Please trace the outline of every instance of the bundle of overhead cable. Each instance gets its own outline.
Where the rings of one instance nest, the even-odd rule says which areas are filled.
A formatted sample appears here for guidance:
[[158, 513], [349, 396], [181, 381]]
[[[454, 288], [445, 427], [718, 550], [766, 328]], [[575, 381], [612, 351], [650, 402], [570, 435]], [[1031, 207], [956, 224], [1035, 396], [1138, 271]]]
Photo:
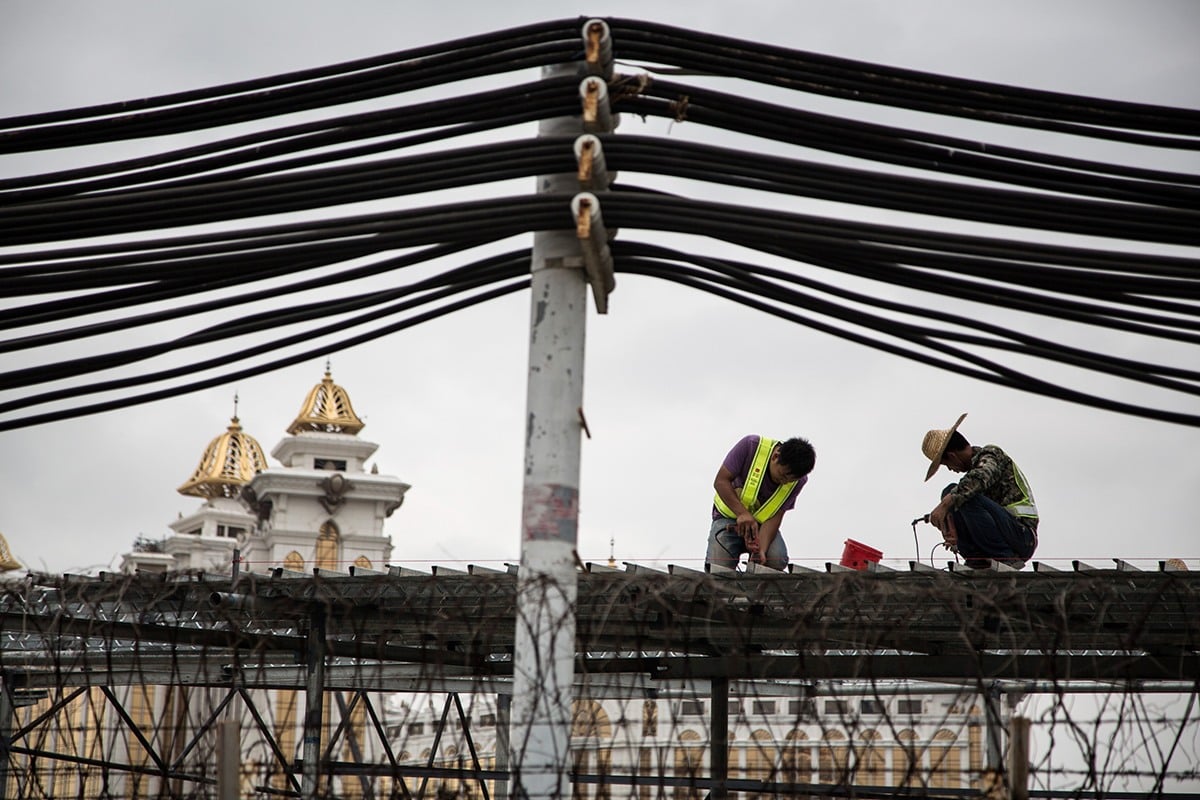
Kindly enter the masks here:
[[[1200, 151], [1200, 112], [1002, 85], [878, 65], [624, 19], [608, 21], [617, 65], [607, 91], [624, 129], [601, 137], [608, 169], [622, 177], [602, 193], [615, 270], [718, 296], [815, 331], [996, 385], [1152, 419], [1197, 426], [1200, 350], [1200, 175], [1148, 166]], [[530, 233], [572, 227], [567, 195], [493, 192], [517, 178], [576, 172], [573, 138], [536, 135], [535, 121], [580, 113], [576, 76], [543, 77], [538, 69], [580, 61], [579, 20], [570, 19], [497, 32], [347, 63], [138, 100], [0, 119], [0, 156], [10, 165], [25, 154], [55, 152], [72, 166], [0, 179], [0, 431], [138, 404], [231, 382], [401, 331], [529, 287]], [[1161, 364], [1092, 345], [1100, 336], [1153, 346]], [[1092, 375], [1137, 385], [1137, 404], [1093, 389]], [[1128, 158], [1083, 159], [1089, 142]]]

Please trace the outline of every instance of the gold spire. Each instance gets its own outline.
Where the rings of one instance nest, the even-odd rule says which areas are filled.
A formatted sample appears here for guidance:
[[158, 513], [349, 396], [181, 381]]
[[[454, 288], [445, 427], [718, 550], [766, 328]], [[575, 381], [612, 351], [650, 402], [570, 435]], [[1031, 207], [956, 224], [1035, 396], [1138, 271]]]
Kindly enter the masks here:
[[242, 431], [238, 418], [235, 413], [225, 433], [214, 438], [209, 444], [191, 478], [178, 488], [178, 493], [208, 498], [236, 496], [242, 486], [248, 483], [257, 472], [267, 468], [268, 464], [262, 448], [254, 438]]
[[334, 384], [327, 364], [324, 379], [309, 392], [299, 413], [287, 431], [293, 435], [308, 431], [330, 432], [356, 434], [364, 427], [364, 423], [354, 412], [348, 393], [341, 386]]

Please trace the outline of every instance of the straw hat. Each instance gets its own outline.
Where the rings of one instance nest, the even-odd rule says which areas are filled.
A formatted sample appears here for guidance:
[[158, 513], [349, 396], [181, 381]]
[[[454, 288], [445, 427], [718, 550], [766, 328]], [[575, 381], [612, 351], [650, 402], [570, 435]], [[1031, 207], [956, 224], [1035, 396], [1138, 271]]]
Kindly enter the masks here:
[[950, 429], [940, 430], [930, 430], [926, 432], [922, 445], [922, 452], [931, 462], [924, 480], [928, 481], [937, 471], [941, 465], [941, 460], [950, 439], [967, 415], [964, 411]]

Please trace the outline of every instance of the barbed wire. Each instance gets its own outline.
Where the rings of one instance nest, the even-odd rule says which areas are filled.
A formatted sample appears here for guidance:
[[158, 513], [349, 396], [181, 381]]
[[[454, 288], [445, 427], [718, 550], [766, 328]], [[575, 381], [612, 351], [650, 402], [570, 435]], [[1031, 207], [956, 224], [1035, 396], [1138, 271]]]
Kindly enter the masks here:
[[[1015, 716], [1031, 722], [1029, 780], [1034, 796], [1118, 797], [1125, 791], [1194, 797], [1200, 744], [1195, 658], [1169, 655], [1197, 636], [1200, 579], [1189, 573], [1038, 573], [959, 575], [941, 572], [744, 574], [591, 569], [578, 573], [576, 680], [568, 717], [574, 797], [702, 797], [715, 787], [713, 748], [727, 750], [726, 789], [758, 796], [969, 796], [1006, 783], [1006, 750]], [[542, 580], [524, 586], [516, 573], [450, 570], [423, 575], [399, 567], [390, 574], [251, 572], [233, 578], [195, 573], [98, 577], [34, 575], [0, 588], [3, 696], [13, 719], [6, 763], [9, 795], [95, 797], [168, 787], [166, 796], [206, 796], [214, 779], [219, 723], [232, 719], [240, 732], [244, 791], [295, 794], [304, 766], [305, 717], [319, 716], [322, 796], [493, 797], [523, 753], [523, 726], [508, 706], [518, 591], [560, 591]], [[319, 692], [310, 682], [317, 663], [322, 673]]]

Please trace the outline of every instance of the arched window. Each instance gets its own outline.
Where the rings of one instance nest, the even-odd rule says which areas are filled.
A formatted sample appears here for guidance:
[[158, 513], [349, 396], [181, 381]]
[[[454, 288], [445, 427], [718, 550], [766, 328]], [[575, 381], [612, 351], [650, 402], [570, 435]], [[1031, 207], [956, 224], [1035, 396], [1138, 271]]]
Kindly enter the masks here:
[[329, 520], [322, 524], [316, 543], [315, 566], [320, 569], [336, 570], [339, 562], [340, 534], [336, 524]]
[[[746, 758], [745, 777], [750, 780], [773, 781], [776, 752], [774, 745], [774, 738], [771, 733], [765, 730], [755, 730], [750, 737], [750, 745], [746, 752]], [[751, 800], [771, 795], [749, 793], [745, 795]]]
[[[594, 774], [603, 776], [611, 771], [611, 751], [612, 725], [607, 713], [597, 700], [580, 698], [573, 701], [572, 708], [571, 746], [573, 753], [573, 765], [576, 774]], [[589, 788], [594, 785], [594, 800], [607, 800], [611, 795], [609, 784], [602, 782], [594, 784], [575, 782], [572, 789], [572, 796], [578, 800], [586, 800], [589, 796]]]
[[372, 569], [372, 561], [364, 555], [359, 555], [354, 561], [354, 566], [364, 569]]
[[794, 729], [787, 734], [782, 752], [782, 782], [794, 785], [812, 783], [812, 755], [810, 747], [807, 743], [808, 737], [804, 731]]
[[[693, 781], [700, 776], [703, 768], [704, 748], [700, 734], [693, 730], [685, 730], [679, 734], [679, 739], [675, 752], [675, 777]], [[700, 800], [701, 793], [693, 782], [675, 788], [675, 800]]]
[[960, 750], [956, 745], [957, 737], [953, 731], [946, 729], [940, 729], [934, 734], [933, 743], [930, 748], [931, 786], [941, 788], [958, 788], [961, 784], [961, 774], [962, 770]]
[[893, 754], [892, 764], [893, 768], [893, 784], [902, 787], [915, 787], [924, 785], [923, 767], [924, 755], [924, 750], [918, 745], [916, 733], [910, 729], [904, 729], [897, 734]]
[[847, 782], [847, 747], [845, 741], [845, 734], [837, 730], [830, 730], [825, 733], [819, 753], [819, 782], [827, 784], [842, 784]]
[[612, 726], [607, 713], [597, 700], [580, 698], [573, 701], [572, 706], [572, 726], [571, 737], [576, 738], [593, 738], [606, 741], [612, 738]]
[[970, 784], [972, 788], [980, 788], [982, 784], [981, 779], [984, 770], [983, 755], [983, 726], [974, 720], [968, 727], [968, 769], [971, 776]]
[[297, 551], [293, 550], [286, 555], [283, 561], [284, 568], [293, 571], [304, 571], [304, 559]]
[[859, 737], [861, 744], [857, 754], [855, 783], [860, 785], [877, 786], [886, 785], [886, 752], [878, 745], [882, 737], [875, 729], [869, 729], [862, 732]]

